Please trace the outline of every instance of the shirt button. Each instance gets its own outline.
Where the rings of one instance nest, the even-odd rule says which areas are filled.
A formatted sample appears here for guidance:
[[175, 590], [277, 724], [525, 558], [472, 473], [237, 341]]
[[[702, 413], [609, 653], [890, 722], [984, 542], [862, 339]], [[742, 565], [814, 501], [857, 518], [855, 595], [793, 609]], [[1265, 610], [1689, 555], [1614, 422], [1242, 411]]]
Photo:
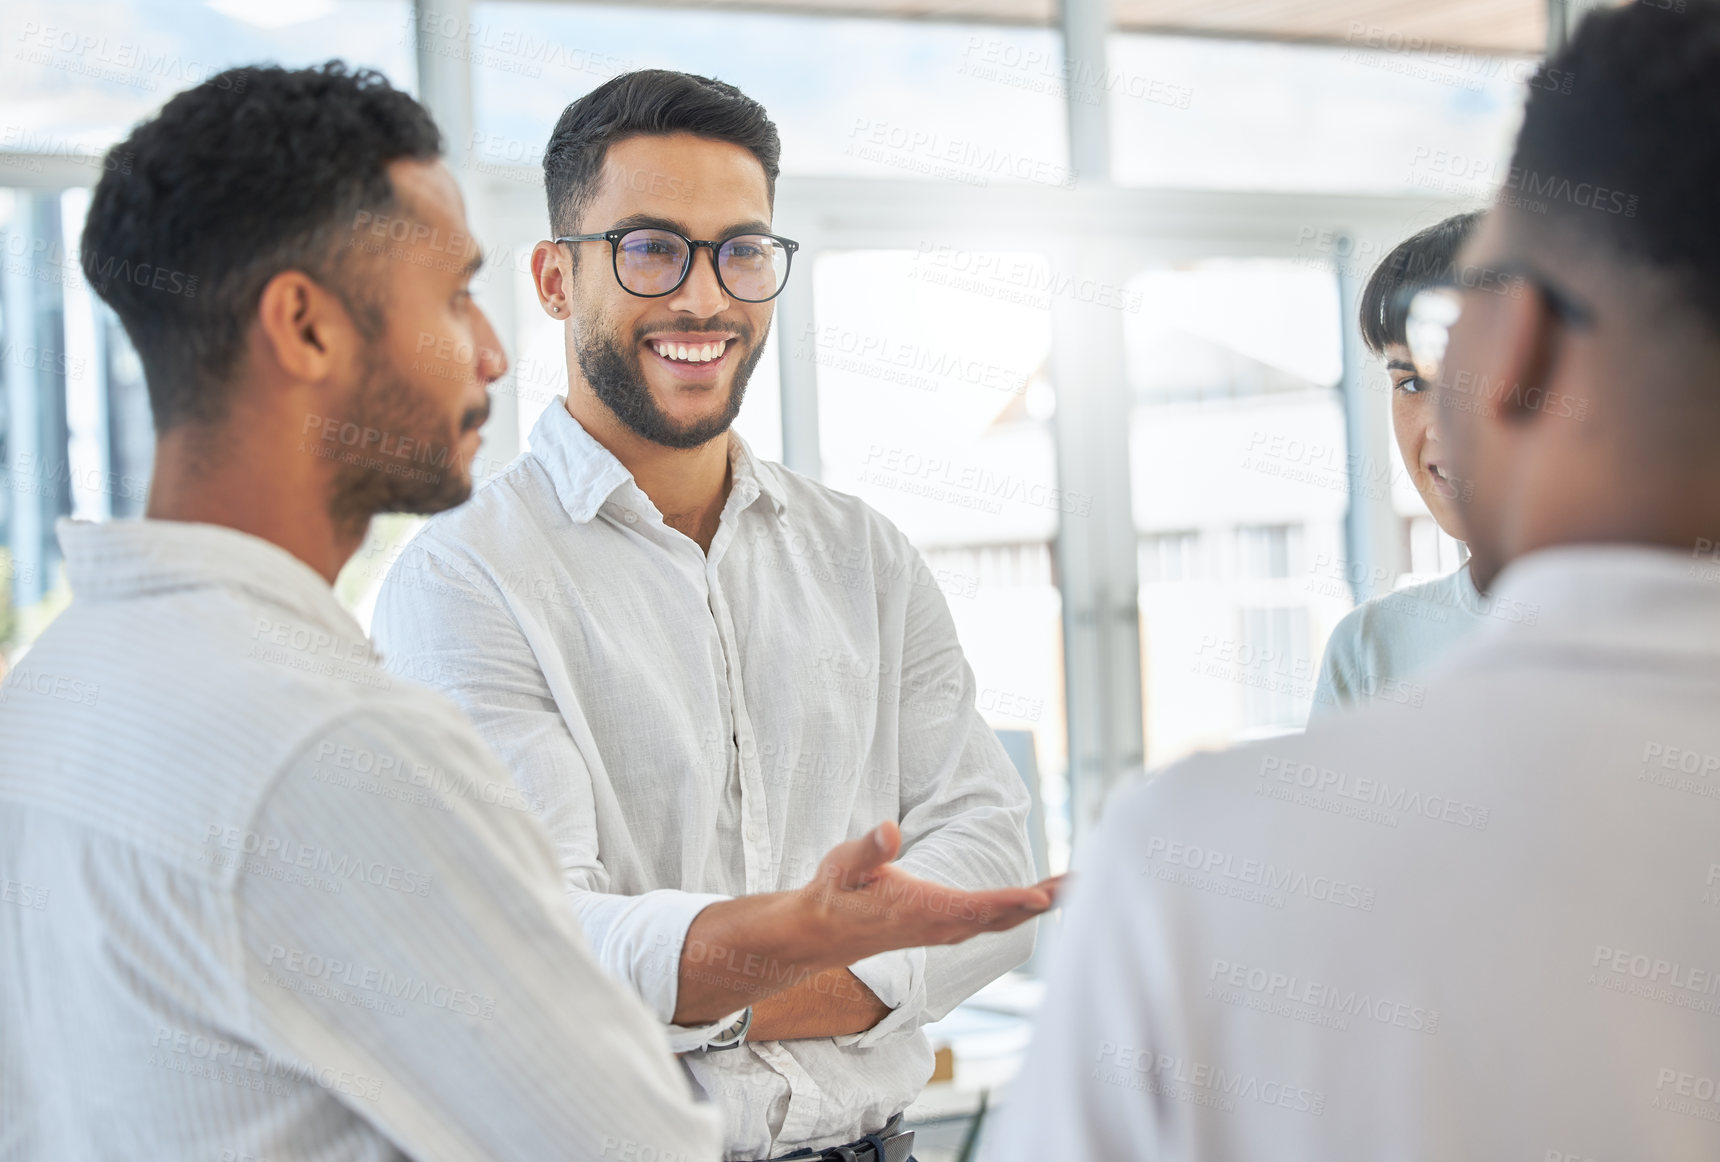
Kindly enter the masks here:
[[624, 519], [626, 523], [632, 524], [637, 523], [638, 519], [637, 515], [632, 510], [626, 510], [624, 513]]

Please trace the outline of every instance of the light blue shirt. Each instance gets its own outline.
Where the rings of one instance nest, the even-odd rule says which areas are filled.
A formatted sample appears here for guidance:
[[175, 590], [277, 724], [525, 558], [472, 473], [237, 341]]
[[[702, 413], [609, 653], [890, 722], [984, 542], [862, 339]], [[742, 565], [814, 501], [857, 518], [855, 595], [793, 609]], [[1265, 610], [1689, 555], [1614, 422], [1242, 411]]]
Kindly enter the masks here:
[[1448, 575], [1373, 598], [1356, 607], [1337, 624], [1328, 641], [1310, 713], [1311, 722], [1346, 708], [1378, 702], [1420, 706], [1426, 691], [1419, 678], [1455, 644], [1487, 622], [1491, 607], [1474, 586], [1467, 563]]

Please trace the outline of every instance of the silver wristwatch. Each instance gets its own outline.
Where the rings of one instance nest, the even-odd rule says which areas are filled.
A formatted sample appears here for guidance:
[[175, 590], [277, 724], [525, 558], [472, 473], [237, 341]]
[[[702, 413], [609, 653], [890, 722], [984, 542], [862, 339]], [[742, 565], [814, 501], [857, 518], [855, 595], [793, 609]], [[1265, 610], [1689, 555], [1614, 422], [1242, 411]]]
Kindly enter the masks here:
[[751, 1024], [753, 1013], [752, 1007], [748, 1005], [732, 1023], [715, 1033], [702, 1047], [703, 1051], [717, 1051], [737, 1048], [743, 1044]]

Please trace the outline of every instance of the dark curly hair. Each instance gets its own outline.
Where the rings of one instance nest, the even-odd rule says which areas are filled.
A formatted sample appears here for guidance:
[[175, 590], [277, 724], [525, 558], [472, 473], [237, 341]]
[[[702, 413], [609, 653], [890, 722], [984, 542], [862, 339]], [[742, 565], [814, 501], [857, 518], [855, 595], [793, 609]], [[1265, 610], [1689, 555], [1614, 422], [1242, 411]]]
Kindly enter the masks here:
[[342, 297], [368, 335], [381, 333], [381, 312], [344, 243], [360, 211], [389, 211], [396, 203], [386, 166], [397, 159], [429, 160], [441, 155], [440, 133], [426, 110], [375, 72], [333, 61], [311, 68], [250, 67], [227, 70], [176, 96], [113, 150], [131, 161], [127, 174], [107, 169], [94, 191], [83, 234], [80, 259], [85, 278], [118, 315], [143, 363], [157, 432], [188, 422], [213, 422], [225, 415], [233, 388], [231, 378], [264, 285], [283, 269], [302, 270]]
[[[1622, 8], [1598, 11], [1584, 18], [1570, 44], [1542, 65], [1530, 92], [1512, 163], [1506, 200], [1532, 200], [1547, 222], [1603, 244], [1618, 258], [1663, 274], [1712, 331], [1720, 331], [1720, 218], [1716, 214], [1716, 190], [1720, 188], [1720, 5], [1711, 0], [1639, 0]], [[1569, 93], [1549, 82], [1561, 75], [1572, 78]]]
[[652, 69], [630, 72], [614, 78], [568, 106], [561, 115], [546, 148], [543, 162], [550, 220], [556, 235], [576, 232], [580, 216], [590, 201], [609, 146], [629, 136], [686, 133], [742, 146], [752, 152], [763, 167], [771, 200], [780, 168], [780, 141], [777, 130], [762, 106], [732, 85], [701, 76], [668, 70]]

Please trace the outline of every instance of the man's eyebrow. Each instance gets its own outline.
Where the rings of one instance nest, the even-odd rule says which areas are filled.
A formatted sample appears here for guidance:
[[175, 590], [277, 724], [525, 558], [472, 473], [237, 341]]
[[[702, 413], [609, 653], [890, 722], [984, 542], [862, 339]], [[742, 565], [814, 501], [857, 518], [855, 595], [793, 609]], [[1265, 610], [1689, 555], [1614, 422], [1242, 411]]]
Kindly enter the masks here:
[[1407, 371], [1414, 372], [1417, 370], [1413, 362], [1398, 360], [1392, 360], [1387, 363], [1387, 371]]
[[[652, 228], [671, 230], [692, 238], [692, 232], [680, 221], [649, 214], [640, 213], [624, 216], [607, 229], [622, 230], [638, 228]], [[748, 233], [768, 233], [771, 227], [767, 223], [755, 219], [734, 224], [721, 231], [716, 237], [725, 238]]]
[[474, 277], [484, 264], [486, 257], [481, 247], [474, 246], [472, 255], [467, 261], [461, 271], [461, 279], [470, 279]]

